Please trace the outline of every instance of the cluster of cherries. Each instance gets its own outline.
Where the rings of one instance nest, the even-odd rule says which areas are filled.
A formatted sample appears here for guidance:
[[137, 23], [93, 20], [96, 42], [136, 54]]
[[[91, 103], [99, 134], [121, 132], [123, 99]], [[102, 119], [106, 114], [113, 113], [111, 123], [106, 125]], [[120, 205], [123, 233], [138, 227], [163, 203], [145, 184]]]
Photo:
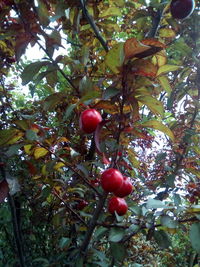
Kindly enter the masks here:
[[[129, 178], [122, 175], [121, 172], [116, 169], [112, 168], [109, 168], [102, 173], [101, 178], [101, 185], [104, 190], [104, 191], [113, 193], [114, 195], [113, 197], [109, 199], [108, 204], [108, 210], [112, 215], [116, 212], [118, 213], [117, 214], [121, 216], [125, 214], [128, 210], [128, 206], [124, 198], [125, 197], [129, 195], [132, 191], [133, 190], [133, 186]], [[86, 133], [89, 134], [93, 133], [96, 129], [98, 125], [102, 120], [101, 114], [96, 110], [94, 109], [87, 109], [81, 113], [79, 121], [79, 125], [81, 130]]]
[[112, 214], [116, 213], [121, 216], [125, 214], [126, 214], [127, 210], [128, 210], [128, 206], [124, 198], [125, 197], [132, 193], [133, 187], [133, 186], [129, 178], [122, 175], [120, 171], [116, 169], [112, 168], [109, 168], [102, 173], [101, 178], [101, 185], [104, 190], [104, 191], [113, 193], [114, 195], [113, 197], [109, 199], [108, 204], [108, 211]]

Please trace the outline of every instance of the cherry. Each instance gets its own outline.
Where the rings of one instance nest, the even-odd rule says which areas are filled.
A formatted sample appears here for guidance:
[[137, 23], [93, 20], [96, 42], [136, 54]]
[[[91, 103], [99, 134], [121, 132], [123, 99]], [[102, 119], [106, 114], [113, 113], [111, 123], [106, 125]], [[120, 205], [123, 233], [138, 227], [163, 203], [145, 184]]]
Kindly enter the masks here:
[[109, 198], [108, 207], [108, 211], [112, 214], [116, 213], [114, 212], [116, 211], [119, 216], [121, 216], [125, 214], [126, 214], [127, 210], [128, 210], [128, 206], [125, 200], [125, 199], [117, 197], [116, 198], [115, 196], [110, 199]]
[[79, 202], [76, 207], [77, 210], [83, 210], [88, 204], [88, 202], [84, 200], [79, 200]]
[[184, 19], [189, 16], [193, 12], [195, 5], [195, 4], [194, 0], [172, 0], [170, 5], [170, 9], [172, 17], [176, 19]]
[[121, 186], [123, 182], [123, 176], [119, 170], [113, 168], [109, 168], [102, 173], [101, 178], [101, 185], [103, 189], [107, 192], [113, 192], [119, 189]]
[[115, 191], [114, 190], [114, 195], [118, 197], [121, 197], [122, 198], [129, 195], [132, 191], [133, 190], [133, 186], [129, 178], [124, 176], [123, 178], [123, 182], [121, 187]]
[[86, 133], [88, 134], [93, 133], [96, 129], [97, 126], [102, 120], [101, 114], [96, 110], [94, 109], [87, 109], [81, 113], [79, 121], [79, 125], [81, 129], [82, 130]]

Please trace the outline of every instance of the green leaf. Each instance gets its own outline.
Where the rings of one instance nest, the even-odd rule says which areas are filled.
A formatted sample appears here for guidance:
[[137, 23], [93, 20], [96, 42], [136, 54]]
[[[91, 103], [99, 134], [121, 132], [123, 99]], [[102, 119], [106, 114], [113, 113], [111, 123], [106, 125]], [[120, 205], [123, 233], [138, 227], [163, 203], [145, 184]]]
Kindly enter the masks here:
[[176, 32], [170, 28], [163, 28], [159, 30], [159, 36], [163, 38], [172, 38], [176, 36]]
[[165, 208], [166, 206], [162, 201], [150, 198], [149, 198], [146, 204], [147, 209], [154, 209], [161, 208]]
[[140, 226], [136, 224], [133, 224], [127, 229], [129, 233], [136, 233], [140, 230]]
[[39, 262], [44, 264], [41, 266], [49, 266], [49, 261], [47, 259], [43, 258], [39, 257], [41, 258], [37, 258], [33, 260], [33, 263], [39, 263]]
[[120, 93], [119, 89], [112, 87], [108, 87], [103, 94], [103, 99], [106, 100], [107, 100], [115, 96]]
[[43, 107], [45, 111], [52, 111], [56, 106], [57, 105], [63, 101], [63, 100], [66, 96], [66, 94], [62, 92], [57, 92], [59, 93], [55, 93], [49, 96], [44, 100], [44, 104]]
[[36, 132], [32, 130], [27, 130], [26, 133], [26, 138], [31, 141], [38, 140], [38, 137]]
[[121, 243], [115, 243], [111, 242], [110, 244], [111, 252], [112, 256], [116, 259], [114, 260], [121, 261], [125, 258], [126, 254], [126, 250], [123, 244]]
[[168, 78], [165, 76], [161, 76], [159, 77], [158, 78], [158, 79], [160, 83], [160, 84], [164, 90], [168, 93], [169, 96], [172, 91], [172, 89], [169, 82]]
[[147, 127], [152, 128], [156, 130], [158, 130], [164, 133], [165, 134], [174, 142], [174, 135], [172, 131], [166, 126], [160, 122], [156, 120], [150, 120], [146, 122], [144, 122], [141, 124], [143, 127]]
[[77, 267], [83, 267], [84, 265], [83, 264], [84, 260], [83, 256], [80, 256], [77, 260], [76, 258], [76, 262], [74, 266]]
[[169, 237], [165, 231], [161, 230], [157, 231], [154, 232], [154, 237], [157, 243], [160, 247], [164, 249], [168, 248], [171, 244]]
[[124, 229], [118, 228], [113, 228], [110, 230], [109, 237], [109, 241], [113, 242], [117, 242], [121, 241], [124, 236], [125, 232]]
[[67, 120], [71, 115], [73, 111], [76, 106], [76, 104], [70, 104], [67, 108], [65, 112], [63, 117], [63, 121]]
[[163, 117], [164, 113], [164, 110], [162, 102], [153, 97], [149, 95], [143, 95], [145, 96], [141, 96], [137, 97], [136, 95], [136, 99], [147, 106], [155, 115], [159, 115]]
[[39, 18], [40, 22], [44, 27], [48, 26], [49, 22], [50, 22], [49, 18], [49, 14], [47, 6], [43, 1], [39, 0], [38, 1], [38, 5], [39, 3], [37, 10], [37, 11]]
[[175, 206], [177, 206], [177, 207], [181, 205], [182, 201], [181, 202], [181, 198], [179, 194], [174, 193], [173, 196], [173, 198]]
[[129, 204], [129, 208], [135, 215], [140, 216], [142, 214], [142, 210], [140, 206], [137, 206], [133, 204], [132, 206], [130, 205]]
[[190, 234], [189, 232], [190, 239], [192, 246], [197, 252], [198, 253], [200, 253], [200, 223], [196, 223], [192, 224], [192, 225], [190, 229]]
[[2, 145], [15, 144], [24, 134], [24, 133], [16, 129], [4, 129], [6, 130], [1, 130], [0, 133], [0, 145]]
[[62, 237], [60, 240], [59, 245], [60, 248], [62, 249], [68, 246], [69, 246], [69, 245], [71, 241], [71, 239], [66, 237]]
[[46, 76], [46, 78], [48, 85], [52, 86], [50, 87], [55, 87], [56, 84], [58, 80], [57, 73], [57, 71], [51, 71], [50, 73], [50, 70]]
[[21, 75], [22, 83], [22, 85], [25, 85], [34, 79], [35, 75], [38, 74], [38, 73], [43, 66], [46, 66], [51, 62], [47, 61], [39, 61], [31, 63], [25, 67]]
[[95, 239], [98, 240], [102, 238], [108, 231], [108, 229], [104, 227], [99, 226], [101, 227], [97, 228], [97, 231], [96, 229], [94, 236], [95, 234]]
[[178, 222], [174, 221], [173, 218], [169, 217], [171, 216], [165, 215], [163, 216], [161, 216], [161, 223], [164, 227], [165, 226], [169, 228], [172, 228], [173, 229], [178, 227]]
[[98, 91], [93, 90], [89, 91], [82, 97], [78, 103], [78, 104], [86, 102], [86, 101], [95, 99], [100, 97], [101, 96], [101, 92], [99, 91]]
[[175, 180], [175, 175], [173, 174], [171, 174], [167, 176], [166, 179], [166, 184], [171, 187], [174, 188], [175, 186], [175, 182], [174, 184]]
[[167, 64], [162, 66], [158, 69], [157, 73], [157, 77], [158, 76], [162, 74], [167, 73], [178, 70], [180, 67], [181, 69], [181, 66], [173, 65], [172, 65]]
[[19, 149], [24, 145], [22, 144], [13, 144], [15, 145], [11, 145], [6, 153], [7, 156], [10, 157], [14, 155], [18, 155]]
[[124, 43], [119, 43], [115, 45], [114, 45], [112, 49], [107, 53], [105, 60], [105, 64], [111, 69], [113, 73], [118, 74], [120, 72], [120, 68], [122, 67], [124, 60]]

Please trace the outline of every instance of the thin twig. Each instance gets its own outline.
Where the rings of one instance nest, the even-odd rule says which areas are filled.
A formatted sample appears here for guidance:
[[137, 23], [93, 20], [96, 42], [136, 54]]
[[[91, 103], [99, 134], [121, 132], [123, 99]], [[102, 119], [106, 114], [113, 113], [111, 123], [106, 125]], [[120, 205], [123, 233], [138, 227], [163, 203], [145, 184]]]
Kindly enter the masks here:
[[15, 10], [21, 20], [24, 25], [24, 27], [26, 31], [28, 30], [28, 33], [33, 37], [35, 41], [38, 45], [45, 53], [49, 58], [53, 65], [56, 66], [57, 69], [66, 80], [71, 86], [71, 87], [75, 89], [78, 95], [79, 95], [79, 91], [77, 87], [75, 86], [71, 80], [64, 72], [59, 66], [57, 63], [49, 53], [46, 48], [44, 48], [42, 44], [37, 40], [37, 36], [31, 31], [29, 27], [28, 28], [27, 30], [27, 28], [28, 24], [24, 21], [24, 19], [21, 15], [18, 8], [17, 4], [15, 2]]
[[[128, 241], [129, 240], [141, 230], [148, 229], [145, 225], [143, 225], [136, 231], [131, 233], [124, 238], [123, 238], [121, 242], [124, 243]], [[177, 220], [178, 223], [182, 223], [193, 222], [199, 221], [196, 217], [192, 217], [190, 218], [179, 220]], [[163, 226], [162, 224], [155, 224], [157, 225], [153, 225], [153, 229], [160, 227], [164, 227]]]
[[87, 224], [79, 215], [79, 214], [74, 211], [67, 203], [56, 191], [57, 190], [53, 190], [53, 193], [65, 206], [74, 216], [86, 226], [87, 226]]
[[62, 158], [61, 158], [57, 155], [54, 153], [48, 148], [42, 144], [40, 142], [40, 146], [46, 149], [47, 151], [48, 149], [48, 152], [56, 157], [60, 162], [64, 163], [67, 168], [69, 169], [80, 178], [99, 196], [97, 197], [101, 197], [102, 196], [100, 192], [99, 194], [99, 191], [92, 185], [88, 179], [84, 177], [72, 166]]

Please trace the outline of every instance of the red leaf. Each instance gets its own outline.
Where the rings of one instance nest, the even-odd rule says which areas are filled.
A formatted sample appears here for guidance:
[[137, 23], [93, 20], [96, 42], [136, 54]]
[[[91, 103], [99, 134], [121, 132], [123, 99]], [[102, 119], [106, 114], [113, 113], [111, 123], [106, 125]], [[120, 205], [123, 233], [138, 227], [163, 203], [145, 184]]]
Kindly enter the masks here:
[[95, 131], [95, 137], [94, 135], [96, 148], [97, 149], [97, 153], [101, 155], [103, 158], [103, 163], [106, 164], [110, 164], [110, 161], [106, 158], [105, 154], [101, 152], [100, 145], [100, 133], [103, 126], [111, 120], [104, 120], [100, 122], [97, 127]]
[[0, 203], [2, 203], [5, 199], [7, 196], [9, 191], [9, 187], [7, 181], [4, 179], [0, 184]]
[[126, 59], [130, 59], [134, 57], [136, 55], [144, 52], [150, 49], [150, 47], [143, 44], [135, 38], [131, 38], [127, 40], [126, 41], [124, 44], [124, 49], [125, 57]]
[[31, 40], [31, 35], [27, 33], [20, 33], [16, 36], [15, 53], [16, 61], [18, 62], [21, 56], [24, 54], [27, 47]]
[[163, 49], [166, 48], [166, 45], [163, 43], [155, 39], [145, 39], [141, 41], [142, 44], [147, 45], [152, 47], [163, 48]]
[[111, 163], [106, 157], [104, 153], [103, 152], [103, 156], [102, 160], [104, 164], [110, 164]]
[[29, 161], [25, 161], [25, 163], [28, 167], [30, 174], [35, 175], [37, 172], [37, 170], [33, 164]]
[[157, 67], [149, 60], [139, 59], [141, 60], [135, 60], [132, 65], [132, 69], [135, 76], [136, 75], [147, 77], [151, 77], [154, 78], [156, 76], [157, 72]]
[[141, 41], [142, 44], [150, 47], [149, 49], [143, 52], [137, 54], [134, 56], [141, 59], [146, 57], [151, 56], [157, 53], [167, 47], [166, 46], [166, 45], [160, 42], [155, 39], [145, 39]]

